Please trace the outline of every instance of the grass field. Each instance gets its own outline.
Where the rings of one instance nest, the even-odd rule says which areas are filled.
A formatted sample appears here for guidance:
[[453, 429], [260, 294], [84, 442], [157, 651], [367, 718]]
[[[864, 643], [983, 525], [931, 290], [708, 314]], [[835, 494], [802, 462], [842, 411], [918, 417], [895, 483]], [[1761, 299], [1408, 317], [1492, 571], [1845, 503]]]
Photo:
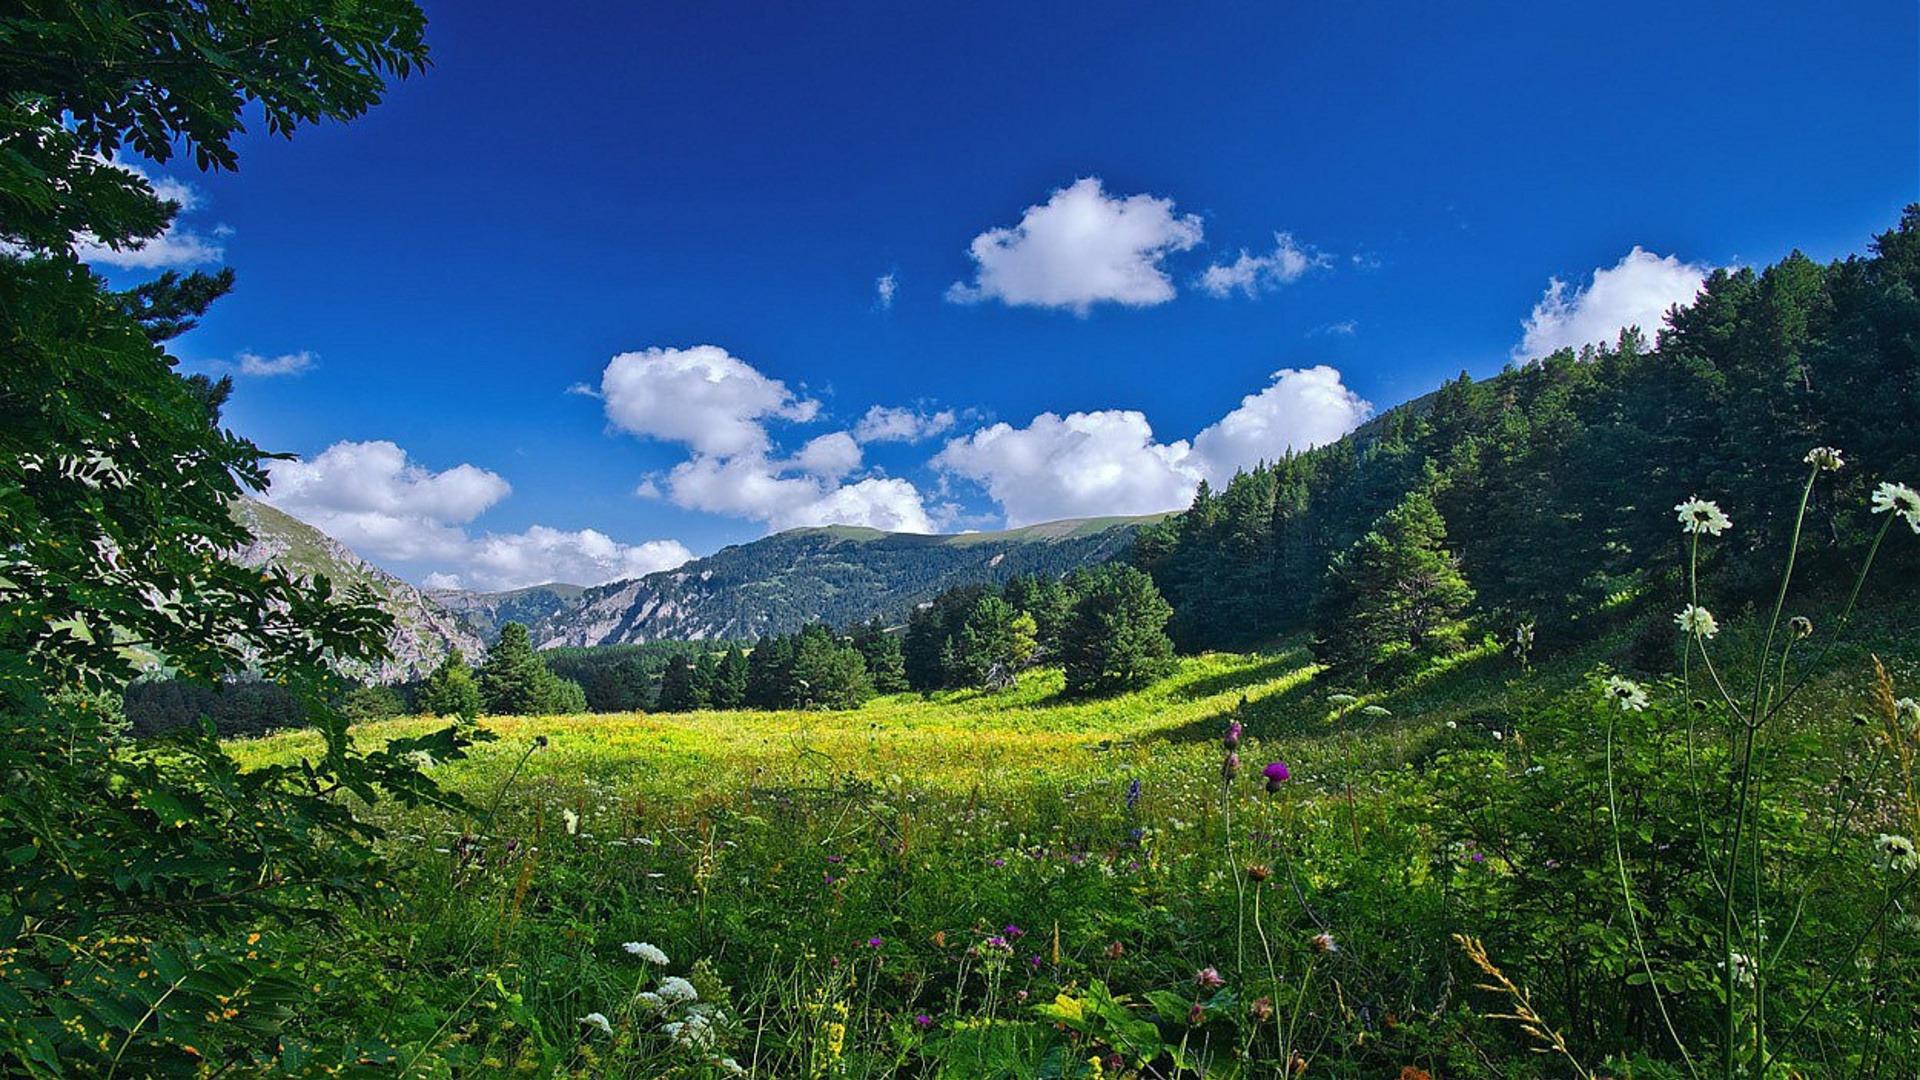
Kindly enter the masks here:
[[[495, 740], [431, 771], [475, 810], [375, 808], [399, 868], [392, 907], [332, 938], [278, 932], [315, 988], [307, 1025], [343, 1028], [415, 1075], [946, 1077], [1330, 1075], [1368, 1077], [1569, 1075], [1573, 1059], [1653, 1076], [1681, 1075], [1642, 999], [1604, 839], [1610, 830], [1587, 657], [1530, 676], [1490, 647], [1380, 699], [1333, 699], [1297, 647], [1261, 655], [1200, 655], [1145, 692], [1102, 701], [1063, 701], [1058, 671], [1032, 671], [1010, 692], [886, 697], [859, 711], [483, 719]], [[1621, 859], [1658, 866], [1689, 824], [1673, 818], [1678, 744], [1655, 737], [1619, 775], [1641, 806]], [[1496, 1018], [1514, 1003], [1483, 991], [1452, 934], [1472, 934], [1537, 990], [1534, 1004], [1568, 1041], [1569, 1054], [1536, 1054], [1544, 1039]], [[1711, 959], [1689, 953], [1688, 922], [1650, 916], [1645, 935], [1686, 1023], [1711, 1028]], [[233, 744], [243, 763], [287, 761], [319, 749], [310, 734], [292, 733]], [[1844, 935], [1852, 897], [1801, 906], [1808, 940]], [[428, 731], [440, 722], [409, 718], [357, 731], [369, 743]], [[1221, 734], [1235, 717], [1246, 723], [1237, 776], [1224, 777]], [[1677, 911], [1696, 900], [1690, 875], [1648, 884]], [[1269, 794], [1259, 776], [1269, 761], [1286, 761], [1291, 777]], [[1911, 1005], [1911, 988], [1868, 1026], [1881, 1032]]]

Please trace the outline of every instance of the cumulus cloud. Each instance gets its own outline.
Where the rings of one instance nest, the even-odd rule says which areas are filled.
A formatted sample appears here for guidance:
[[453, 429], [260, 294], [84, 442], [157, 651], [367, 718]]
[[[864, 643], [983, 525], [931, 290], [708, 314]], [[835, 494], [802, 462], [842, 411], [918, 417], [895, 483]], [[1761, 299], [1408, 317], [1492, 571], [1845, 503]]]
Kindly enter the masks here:
[[603, 373], [601, 391], [607, 417], [618, 428], [637, 435], [685, 444], [698, 453], [724, 455], [763, 453], [770, 443], [762, 420], [770, 418], [805, 421], [817, 415], [820, 403], [796, 396], [779, 380], [770, 378], [718, 346], [702, 345], [686, 349], [656, 348], [614, 356]]
[[896, 277], [892, 272], [878, 278], [875, 283], [876, 305], [882, 310], [887, 310], [891, 308], [897, 291], [897, 282]]
[[800, 460], [777, 462], [759, 454], [724, 458], [699, 454], [672, 469], [665, 488], [671, 501], [683, 507], [762, 521], [775, 531], [799, 527], [837, 524], [865, 526], [889, 531], [927, 533], [934, 531], [918, 489], [907, 480], [871, 477], [849, 484], [839, 483], [839, 478], [810, 472]]
[[[84, 234], [74, 248], [75, 254], [81, 261], [127, 269], [181, 268], [219, 262], [225, 251], [216, 237], [225, 230], [215, 230], [216, 236], [210, 237], [182, 227], [177, 219], [162, 234], [138, 245], [115, 250]], [[144, 179], [160, 199], [178, 204], [180, 214], [185, 214], [202, 206], [198, 191], [186, 183], [168, 177], [152, 175], [137, 167], [126, 163], [112, 163], [114, 167]]]
[[853, 438], [862, 443], [906, 442], [912, 443], [936, 436], [952, 428], [957, 421], [957, 415], [951, 411], [928, 413], [907, 408], [873, 405], [856, 424], [852, 432]]
[[1244, 398], [1240, 405], [1191, 441], [1159, 442], [1142, 412], [1114, 410], [1039, 415], [1023, 428], [1001, 422], [949, 442], [932, 463], [946, 473], [978, 483], [1002, 509], [1010, 527], [1063, 518], [1144, 514], [1179, 509], [1189, 503], [1200, 480], [1224, 483], [1236, 470], [1338, 438], [1370, 414], [1370, 406], [1342, 385], [1339, 372], [1327, 367], [1277, 372], [1268, 388]]
[[862, 450], [850, 433], [842, 431], [820, 436], [808, 442], [794, 456], [792, 465], [807, 474], [831, 481], [839, 481], [860, 467], [862, 460]]
[[1614, 341], [1625, 327], [1637, 326], [1650, 337], [1661, 327], [1668, 307], [1692, 303], [1711, 268], [1681, 261], [1677, 256], [1659, 257], [1637, 245], [1612, 268], [1597, 268], [1588, 287], [1569, 290], [1566, 282], [1552, 277], [1546, 292], [1524, 323], [1524, 337], [1512, 352], [1516, 359], [1538, 358], [1559, 349]]
[[1177, 290], [1160, 264], [1168, 254], [1193, 248], [1202, 238], [1202, 221], [1195, 215], [1175, 216], [1172, 200], [1143, 194], [1109, 198], [1098, 178], [1083, 178], [1066, 188], [1055, 190], [1045, 204], [1028, 207], [1018, 225], [988, 230], [973, 239], [968, 250], [977, 267], [972, 283], [955, 283], [947, 292], [949, 301], [972, 304], [995, 298], [1008, 305], [1068, 309], [1084, 316], [1095, 303], [1112, 302], [1130, 306], [1150, 306], [1172, 300]]
[[1010, 527], [1069, 517], [1143, 514], [1175, 509], [1189, 500], [1200, 476], [1185, 440], [1165, 445], [1158, 443], [1145, 416], [1138, 411], [1107, 410], [1067, 414], [1042, 413], [1021, 429], [1002, 422], [949, 442], [932, 462], [938, 468], [979, 483], [1003, 510]]
[[463, 526], [512, 492], [501, 476], [466, 463], [436, 473], [412, 461], [403, 449], [390, 441], [338, 442], [312, 459], [275, 462], [270, 467], [271, 486], [264, 497], [268, 503], [312, 525], [368, 558], [438, 565], [430, 579], [451, 586], [504, 589], [555, 581], [596, 584], [677, 566], [692, 554], [674, 540], [625, 545], [593, 529], [570, 533], [537, 524], [523, 533], [471, 536]]
[[1269, 387], [1243, 398], [1239, 406], [1195, 437], [1193, 448], [1204, 475], [1214, 484], [1225, 483], [1237, 470], [1281, 457], [1287, 450], [1301, 451], [1337, 440], [1371, 415], [1372, 406], [1343, 384], [1340, 372], [1326, 365], [1305, 369], [1284, 369], [1274, 373]]
[[1225, 298], [1237, 291], [1250, 298], [1298, 280], [1311, 270], [1331, 265], [1331, 259], [1324, 254], [1298, 244], [1290, 233], [1275, 233], [1275, 249], [1270, 253], [1254, 255], [1242, 248], [1236, 261], [1209, 266], [1197, 283], [1214, 297]]
[[299, 375], [312, 368], [317, 358], [310, 351], [301, 351], [270, 357], [246, 351], [239, 353], [236, 358], [236, 364], [240, 375], [251, 377], [273, 377]]

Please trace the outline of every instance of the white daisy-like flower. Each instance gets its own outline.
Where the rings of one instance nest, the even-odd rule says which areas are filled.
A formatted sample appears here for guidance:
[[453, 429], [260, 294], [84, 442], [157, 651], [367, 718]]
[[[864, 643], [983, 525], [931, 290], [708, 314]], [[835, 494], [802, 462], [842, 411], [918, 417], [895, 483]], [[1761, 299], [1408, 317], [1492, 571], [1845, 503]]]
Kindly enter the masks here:
[[1882, 863], [1887, 869], [1898, 872], [1909, 872], [1920, 868], [1920, 852], [1917, 852], [1914, 842], [1906, 836], [1881, 833], [1874, 842], [1875, 850], [1879, 853]]
[[1609, 678], [1604, 687], [1605, 695], [1624, 711], [1643, 711], [1648, 707], [1649, 699], [1644, 687], [1631, 680], [1616, 675]]
[[1836, 448], [1821, 446], [1810, 450], [1804, 458], [1805, 463], [1812, 465], [1823, 471], [1837, 471], [1845, 465], [1841, 452]]
[[579, 1018], [578, 1022], [596, 1028], [609, 1037], [614, 1033], [609, 1020], [604, 1014], [596, 1011]]
[[1872, 513], [1894, 512], [1905, 518], [1914, 532], [1920, 533], [1920, 494], [1902, 483], [1880, 482], [1872, 496]]
[[690, 1002], [698, 1001], [699, 994], [692, 984], [682, 977], [671, 976], [662, 980], [657, 990], [658, 995], [667, 1003]]
[[1731, 525], [1730, 518], [1713, 502], [1693, 496], [1674, 507], [1680, 524], [1684, 532], [1697, 534], [1703, 533], [1717, 537]]
[[1708, 610], [1697, 605], [1690, 605], [1676, 615], [1675, 622], [1683, 632], [1695, 635], [1702, 638], [1711, 638], [1717, 634], [1719, 628], [1715, 619]]
[[631, 941], [623, 944], [622, 948], [628, 953], [648, 962], [663, 966], [669, 963], [668, 958], [662, 950], [650, 943], [635, 941]]

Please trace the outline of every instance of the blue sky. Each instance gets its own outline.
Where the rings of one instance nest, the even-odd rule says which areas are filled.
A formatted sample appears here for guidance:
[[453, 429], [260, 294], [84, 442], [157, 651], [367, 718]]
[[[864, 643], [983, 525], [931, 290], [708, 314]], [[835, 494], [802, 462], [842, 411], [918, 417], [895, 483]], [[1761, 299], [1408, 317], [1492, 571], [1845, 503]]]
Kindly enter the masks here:
[[426, 3], [435, 65], [355, 124], [243, 140], [239, 174], [203, 177], [179, 162], [153, 173], [191, 186], [177, 230], [112, 277], [131, 282], [163, 265], [234, 265], [240, 284], [178, 348], [192, 369], [237, 374], [228, 422], [267, 448], [301, 456], [278, 470], [273, 500], [411, 580], [493, 587], [626, 576], [796, 524], [844, 521], [939, 531], [1183, 507], [1196, 482], [1338, 433], [1465, 370], [1482, 377], [1529, 353], [1605, 335], [1687, 296], [1707, 268], [1857, 253], [1920, 195], [1920, 31], [1912, 3], [1869, 0], [1837, 19], [1827, 5], [1033, 4], [467, 3]]

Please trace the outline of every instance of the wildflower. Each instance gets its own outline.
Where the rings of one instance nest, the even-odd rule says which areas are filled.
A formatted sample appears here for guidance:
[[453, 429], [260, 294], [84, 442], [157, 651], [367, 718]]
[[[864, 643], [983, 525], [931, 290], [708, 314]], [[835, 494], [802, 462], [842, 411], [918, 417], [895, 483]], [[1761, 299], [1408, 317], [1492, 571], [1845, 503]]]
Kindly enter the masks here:
[[662, 1000], [670, 1004], [680, 1002], [694, 1002], [698, 1000], [698, 991], [685, 979], [675, 975], [662, 980], [658, 988], [658, 993]]
[[578, 1019], [579, 1023], [586, 1024], [598, 1029], [606, 1035], [611, 1036], [613, 1032], [610, 1022], [604, 1014], [596, 1011], [588, 1014]]
[[1680, 524], [1684, 532], [1696, 534], [1705, 533], [1716, 537], [1731, 526], [1730, 519], [1715, 503], [1693, 496], [1674, 507]]
[[1390, 710], [1380, 705], [1366, 705], [1361, 711], [1363, 715], [1378, 717], [1383, 717], [1392, 715]]
[[1010, 924], [1003, 928], [1004, 936], [1010, 940], [1016, 940], [1027, 935], [1025, 930], [1014, 924]]
[[1209, 965], [1198, 972], [1195, 977], [1195, 984], [1203, 990], [1212, 990], [1222, 988], [1226, 982], [1214, 966]]
[[[1744, 953], [1734, 952], [1729, 954], [1731, 976], [1735, 985], [1744, 988], [1752, 988], [1757, 980], [1753, 960]], [[1722, 963], [1723, 968], [1728, 967], [1728, 963]]]
[[717, 1063], [721, 1069], [731, 1076], [745, 1076], [745, 1070], [733, 1057], [721, 1058]]
[[1247, 876], [1257, 883], [1265, 883], [1271, 876], [1271, 868], [1264, 864], [1251, 864], [1246, 869]]
[[1274, 1014], [1274, 1009], [1271, 997], [1264, 996], [1253, 1001], [1249, 1006], [1249, 1015], [1256, 1022], [1264, 1022], [1272, 1018]]
[[1895, 713], [1898, 718], [1911, 722], [1920, 722], [1920, 701], [1910, 697], [1903, 697], [1894, 702]]
[[1804, 459], [1805, 463], [1812, 465], [1823, 471], [1837, 471], [1844, 466], [1841, 451], [1831, 447], [1820, 446], [1809, 450]]
[[1340, 951], [1337, 943], [1331, 934], [1323, 931], [1309, 938], [1309, 943], [1316, 953], [1329, 954]]
[[1229, 751], [1222, 763], [1221, 771], [1223, 779], [1231, 781], [1239, 770], [1241, 763], [1237, 753]]
[[650, 1012], [657, 1013], [665, 1012], [670, 1005], [658, 992], [644, 991], [635, 995], [635, 1001], [644, 1007]]
[[1290, 778], [1290, 770], [1284, 761], [1275, 761], [1264, 767], [1262, 774], [1265, 779], [1266, 789], [1269, 793], [1278, 793], [1281, 785]]
[[1223, 738], [1223, 747], [1230, 751], [1235, 750], [1239, 746], [1244, 729], [1239, 721], [1235, 720], [1229, 723]]
[[536, 748], [544, 748], [548, 746], [550, 742], [548, 736], [543, 734], [535, 737], [533, 743]]
[[884, 941], [883, 937], [876, 936], [869, 939], [866, 943], [870, 948], [879, 949], [883, 947]]
[[1106, 957], [1110, 960], [1117, 960], [1123, 957], [1126, 951], [1123, 943], [1116, 941], [1109, 945], [1105, 951]]
[[1445, 722], [1445, 727], [1449, 730], [1457, 729], [1457, 721], [1449, 720]]
[[1875, 841], [1874, 846], [1886, 868], [1898, 872], [1910, 872], [1920, 868], [1920, 856], [1913, 841], [1906, 836], [1881, 833]]
[[658, 948], [650, 943], [635, 941], [631, 941], [623, 944], [622, 948], [628, 953], [650, 963], [664, 966], [669, 963], [668, 957]]
[[913, 1019], [913, 1023], [922, 1030], [930, 1028], [933, 1022], [929, 1014], [918, 1014]]
[[1359, 699], [1355, 695], [1346, 693], [1337, 693], [1329, 696], [1328, 700], [1330, 703], [1338, 705], [1347, 705], [1355, 702]]
[[570, 835], [577, 834], [580, 822], [580, 816], [571, 809], [563, 809], [562, 814], [566, 832]]
[[1492, 739], [1497, 742], [1503, 741], [1504, 737], [1503, 732], [1496, 729], [1491, 732]]
[[1136, 777], [1129, 782], [1125, 801], [1127, 809], [1131, 812], [1137, 809], [1142, 793], [1142, 784], [1140, 778]]
[[1631, 680], [1617, 675], [1609, 677], [1605, 685], [1605, 694], [1624, 711], [1642, 711], [1647, 708], [1649, 701], [1647, 693], [1643, 687]]
[[662, 1026], [661, 1030], [682, 1045], [696, 1049], [707, 1049], [712, 1046], [714, 1039], [712, 1021], [705, 1014], [693, 1013], [685, 1021], [669, 1023]]
[[1715, 619], [1708, 610], [1697, 605], [1690, 605], [1676, 615], [1675, 622], [1683, 632], [1703, 638], [1713, 638], [1717, 633], [1719, 628]]
[[1879, 513], [1891, 511], [1905, 518], [1914, 532], [1920, 533], [1920, 494], [1903, 484], [1881, 482], [1872, 496], [1872, 512]]
[[1205, 1022], [1205, 1012], [1203, 1004], [1196, 1000], [1190, 1007], [1187, 1018], [1188, 1026], [1199, 1026]]
[[1794, 640], [1803, 640], [1813, 635], [1814, 629], [1812, 621], [1804, 616], [1794, 616], [1789, 621], [1789, 630]]

